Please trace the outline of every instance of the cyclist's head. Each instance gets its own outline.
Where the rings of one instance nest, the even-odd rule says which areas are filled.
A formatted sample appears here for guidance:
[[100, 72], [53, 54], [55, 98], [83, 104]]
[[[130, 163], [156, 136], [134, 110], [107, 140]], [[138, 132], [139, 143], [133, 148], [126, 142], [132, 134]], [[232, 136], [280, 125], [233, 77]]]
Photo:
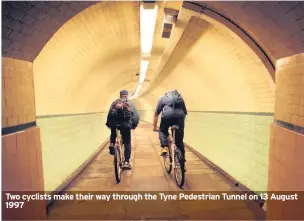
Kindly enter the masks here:
[[128, 91], [127, 90], [124, 90], [120, 91], [120, 98], [125, 99], [129, 98], [128, 97]]
[[170, 93], [177, 93], [179, 92], [175, 89], [171, 89], [167, 91]]

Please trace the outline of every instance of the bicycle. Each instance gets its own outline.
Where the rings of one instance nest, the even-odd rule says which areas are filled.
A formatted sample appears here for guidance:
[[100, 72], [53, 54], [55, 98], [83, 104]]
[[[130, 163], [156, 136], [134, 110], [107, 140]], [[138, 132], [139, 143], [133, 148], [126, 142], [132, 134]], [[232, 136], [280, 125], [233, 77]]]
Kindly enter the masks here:
[[163, 147], [167, 149], [167, 154], [163, 156], [163, 160], [165, 169], [168, 174], [170, 174], [173, 166], [174, 170], [175, 180], [178, 186], [181, 188], [183, 187], [185, 179], [185, 163], [184, 158], [182, 155], [181, 151], [177, 148], [175, 140], [175, 132], [180, 128], [176, 125], [172, 126], [171, 127], [171, 133], [172, 135], [169, 134], [169, 147]]
[[122, 141], [122, 137], [120, 132], [117, 128], [116, 130], [116, 134], [117, 134], [115, 145], [114, 163], [115, 177], [118, 184], [121, 180], [121, 174], [124, 169], [123, 167], [124, 157], [124, 146]]

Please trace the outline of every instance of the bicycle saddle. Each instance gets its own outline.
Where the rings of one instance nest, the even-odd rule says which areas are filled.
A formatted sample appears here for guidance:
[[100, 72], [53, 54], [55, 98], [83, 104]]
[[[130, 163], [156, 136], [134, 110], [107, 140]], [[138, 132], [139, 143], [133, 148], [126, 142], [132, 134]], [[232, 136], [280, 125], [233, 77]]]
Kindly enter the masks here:
[[180, 128], [176, 125], [174, 125], [170, 128], [173, 129], [179, 130], [178, 129]]

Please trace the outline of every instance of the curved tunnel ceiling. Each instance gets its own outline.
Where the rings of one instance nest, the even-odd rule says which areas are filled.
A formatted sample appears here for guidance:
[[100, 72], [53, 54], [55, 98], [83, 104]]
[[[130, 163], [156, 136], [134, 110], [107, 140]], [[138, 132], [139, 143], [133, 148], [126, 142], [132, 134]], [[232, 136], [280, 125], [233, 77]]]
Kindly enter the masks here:
[[106, 110], [108, 102], [116, 98], [120, 89], [124, 88], [131, 91], [136, 87], [137, 79], [135, 74], [139, 72], [140, 50], [139, 27], [138, 13], [138, 2], [121, 2], [119, 3], [98, 3], [86, 9], [75, 16], [63, 25], [48, 42], [34, 61], [34, 70], [36, 97], [37, 114], [40, 115], [64, 113], [76, 113], [97, 112]]
[[153, 83], [142, 97], [138, 99], [137, 103], [140, 109], [154, 109], [158, 98], [169, 88], [177, 88], [183, 95], [188, 104], [188, 109], [194, 111], [202, 110], [207, 111], [228, 111], [269, 112], [273, 112], [274, 94], [274, 83], [269, 73], [263, 63], [245, 42], [233, 32], [222, 24], [207, 16], [202, 14], [198, 16], [194, 13], [186, 9], [182, 9], [181, 14], [187, 14], [189, 21], [182, 35], [178, 40], [170, 57], [160, 73], [155, 79]]
[[[3, 47], [2, 56], [15, 58], [34, 62], [37, 115], [45, 114], [91, 112], [103, 110], [106, 101], [105, 94], [111, 91], [110, 99], [114, 98], [121, 87], [127, 85], [128, 89], [134, 90], [138, 79], [135, 74], [139, 69], [140, 48], [139, 33], [139, 6], [138, 2], [56, 2], [3, 2], [3, 16], [2, 35]], [[211, 97], [203, 96], [200, 101], [204, 106], [196, 105], [189, 108], [194, 110], [209, 109], [231, 109], [269, 111], [273, 111], [273, 87], [266, 70], [257, 57], [237, 36], [226, 28], [207, 17], [199, 16], [199, 19], [192, 19], [189, 25], [184, 25], [186, 32], [178, 37], [165, 40], [156, 35], [147, 78], [159, 83], [159, 87], [152, 86], [147, 95], [140, 99], [143, 108], [151, 108], [158, 97], [169, 87], [178, 87], [188, 100], [197, 103], [196, 96], [189, 95], [195, 91]], [[262, 47], [274, 63], [276, 59], [304, 51], [303, 2], [199, 2], [200, 5], [205, 6], [227, 17], [244, 29]], [[156, 34], [161, 31], [162, 14], [159, 13], [156, 26]], [[160, 71], [157, 67], [165, 67], [166, 73]], [[243, 98], [236, 92], [243, 89]], [[177, 25], [174, 30], [174, 35], [179, 32]], [[154, 78], [160, 73], [162, 78]], [[144, 87], [148, 89], [148, 81]], [[180, 53], [183, 58], [177, 58]], [[184, 86], [187, 80], [188, 88]], [[233, 103], [227, 103], [228, 98]], [[196, 90], [202, 87], [201, 92]], [[223, 103], [219, 105], [214, 102]]]
[[273, 61], [296, 54], [300, 53], [304, 51], [304, 1], [237, 1], [233, 2], [217, 1], [197, 1], [195, 3], [213, 10], [222, 15], [228, 18], [241, 27], [263, 48]]
[[[250, 2], [246, 2], [238, 1], [234, 2], [214, 1], [195, 1], [194, 3], [207, 7], [229, 18], [234, 22], [239, 25], [253, 37], [273, 59], [277, 59], [302, 52], [304, 49], [304, 45], [303, 41], [304, 37], [303, 29], [304, 21], [303, 15], [304, 7], [304, 2], [300, 1], [294, 1], [260, 2], [256, 1]], [[13, 2], [2, 2], [2, 38], [3, 46], [2, 56], [10, 57], [28, 61], [33, 61], [53, 34], [66, 22], [71, 18], [88, 7], [97, 3], [96, 1], [78, 1], [69, 2], [35, 1]], [[113, 2], [105, 2], [103, 3], [110, 6]], [[157, 4], [163, 4], [161, 1]]]
[[75, 1], [71, 2], [67, 1], [62, 2], [58, 1], [25, 1], [19, 2], [10, 1], [6, 2], [2, 2], [2, 56], [4, 56], [29, 61], [33, 61], [37, 56], [44, 46], [58, 29], [66, 22], [74, 16], [88, 7], [97, 3], [88, 1], [80, 2]]

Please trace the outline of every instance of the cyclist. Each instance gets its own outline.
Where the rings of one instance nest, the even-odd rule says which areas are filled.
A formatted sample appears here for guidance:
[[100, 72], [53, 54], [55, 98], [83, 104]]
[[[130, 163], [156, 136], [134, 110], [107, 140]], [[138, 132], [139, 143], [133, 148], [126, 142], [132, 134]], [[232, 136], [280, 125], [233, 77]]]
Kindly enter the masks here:
[[117, 134], [116, 133], [116, 129], [119, 129], [121, 132], [125, 153], [124, 151], [124, 156], [125, 160], [124, 165], [125, 168], [131, 168], [129, 161], [131, 154], [131, 129], [135, 129], [138, 125], [139, 121], [139, 115], [134, 104], [128, 100], [128, 91], [122, 90], [120, 93], [120, 98], [113, 102], [110, 108], [107, 118], [106, 126], [111, 129], [111, 131], [109, 151], [111, 155], [115, 155], [115, 149], [114, 147]]
[[173, 89], [165, 93], [165, 95], [160, 98], [158, 102], [154, 116], [153, 123], [154, 127], [154, 131], [158, 131], [157, 130], [158, 115], [162, 112], [161, 121], [159, 130], [159, 134], [160, 144], [162, 148], [161, 155], [164, 156], [168, 153], [166, 148], [163, 147], [169, 147], [168, 137], [169, 133], [168, 132], [168, 127], [175, 125], [179, 126], [179, 128], [176, 132], [176, 145], [180, 150], [184, 158], [184, 161], [186, 161], [185, 157], [185, 153], [183, 140], [184, 136], [184, 128], [185, 116], [187, 115], [187, 111], [186, 106], [184, 100], [177, 90]]

